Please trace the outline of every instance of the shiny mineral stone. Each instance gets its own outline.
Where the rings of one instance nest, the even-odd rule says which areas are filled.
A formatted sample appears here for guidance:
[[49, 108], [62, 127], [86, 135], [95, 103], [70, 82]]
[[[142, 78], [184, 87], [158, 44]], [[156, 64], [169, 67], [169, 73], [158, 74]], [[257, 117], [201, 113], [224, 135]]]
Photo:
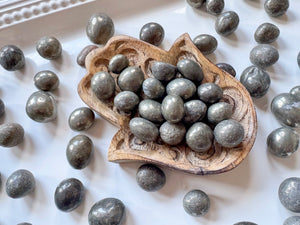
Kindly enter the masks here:
[[70, 115], [68, 121], [70, 128], [75, 131], [83, 131], [89, 129], [93, 124], [95, 119], [95, 115], [93, 111], [90, 109], [86, 107], [82, 107], [75, 109]]
[[85, 60], [88, 54], [95, 49], [96, 49], [99, 47], [95, 45], [87, 45], [87, 46], [83, 48], [81, 52], [78, 54], [77, 59], [77, 64], [81, 66], [81, 67], [85, 67]]
[[180, 73], [186, 78], [195, 82], [199, 83], [203, 80], [204, 76], [201, 66], [195, 61], [190, 59], [182, 59], [177, 63], [177, 67]]
[[155, 123], [159, 123], [164, 121], [161, 110], [161, 105], [160, 103], [150, 99], [145, 99], [139, 103], [139, 108], [138, 106], [140, 116], [146, 119]]
[[163, 116], [167, 121], [173, 123], [177, 123], [181, 121], [184, 116], [184, 103], [180, 96], [174, 95], [167, 95], [163, 100], [162, 102], [161, 109]]
[[164, 38], [164, 31], [163, 27], [159, 24], [154, 22], [151, 22], [146, 24], [141, 28], [139, 36], [141, 40], [156, 46], [159, 46], [162, 42]]
[[59, 40], [54, 37], [50, 37], [46, 36], [44, 37], [43, 37], [38, 41], [36, 45], [36, 49], [41, 57], [46, 58], [44, 59], [52, 60], [56, 59], [61, 56], [62, 52], [62, 47], [59, 41]]
[[194, 45], [200, 50], [202, 54], [207, 55], [212, 53], [216, 50], [218, 43], [216, 39], [216, 38], [211, 35], [207, 34], [203, 34], [196, 36], [193, 40]]
[[215, 24], [215, 29], [217, 33], [223, 36], [228, 36], [234, 32], [237, 28], [239, 24], [239, 18], [238, 14], [232, 11], [227, 11], [229, 12], [225, 12], [218, 16], [216, 21]]
[[2, 67], [6, 70], [10, 71], [14, 71], [19, 70], [23, 68], [25, 64], [25, 58], [23, 53], [21, 49], [14, 45], [5, 45], [7, 46], [3, 46], [0, 50], [0, 63]]
[[299, 137], [297, 133], [290, 128], [286, 127], [282, 127], [277, 129], [276, 129], [270, 133], [267, 139], [267, 144], [269, 152], [276, 156], [284, 158], [291, 156], [298, 148], [299, 144]]
[[225, 5], [224, 0], [206, 0], [206, 9], [210, 14], [218, 16], [216, 15], [219, 15], [223, 10]]
[[134, 136], [142, 141], [147, 142], [152, 142], [156, 140], [159, 134], [158, 128], [151, 122], [145, 119], [137, 117], [133, 118], [132, 118], [129, 123], [129, 127], [131, 132]]
[[214, 103], [220, 100], [223, 96], [223, 91], [221, 87], [214, 83], [205, 83], [201, 85], [200, 85], [197, 90], [198, 95], [200, 100], [201, 100], [206, 103]]
[[252, 63], [258, 67], [259, 67], [263, 69], [270, 66], [274, 64], [278, 61], [279, 57], [279, 55], [278, 50], [271, 45], [267, 44], [260, 44], [253, 48], [250, 53], [250, 59], [251, 63]]
[[177, 78], [169, 82], [166, 88], [166, 91], [168, 95], [177, 95], [181, 97], [185, 100], [190, 98], [194, 95], [196, 91], [196, 87], [194, 83], [191, 81], [187, 79], [183, 78]]
[[288, 218], [284, 221], [283, 225], [300, 225], [300, 216], [292, 216]]
[[112, 20], [109, 16], [104, 13], [96, 13], [91, 16], [86, 27], [86, 33], [91, 42], [95, 43], [96, 44], [104, 44], [113, 36], [115, 31], [114, 26], [114, 24]]
[[53, 72], [48, 70], [44, 70], [37, 73], [34, 77], [34, 85], [39, 89], [45, 91], [53, 91], [57, 89], [59, 85], [59, 79], [57, 75]]
[[205, 103], [199, 100], [192, 100], [185, 103], [184, 104], [185, 116], [184, 114], [183, 122], [188, 124], [192, 124], [198, 121], [200, 121], [205, 117], [207, 109], [207, 107]]
[[177, 70], [177, 69], [174, 65], [164, 62], [156, 61], [152, 63], [151, 67], [151, 71], [154, 77], [159, 80], [162, 81], [169, 81], [175, 77]]
[[225, 63], [219, 63], [215, 65], [222, 70], [223, 70], [228, 73], [234, 77], [236, 76], [236, 72], [234, 68], [229, 64]]
[[209, 126], [204, 123], [200, 122], [196, 122], [198, 123], [194, 123], [189, 129], [186, 134], [186, 142], [189, 147], [193, 150], [197, 152], [204, 152], [210, 149], [212, 145], [213, 136], [213, 132]]
[[150, 77], [145, 80], [144, 81], [142, 85], [143, 91], [146, 96], [151, 99], [156, 99], [160, 98], [164, 95], [165, 91], [165, 87], [164, 86], [158, 79]]
[[184, 196], [183, 201], [183, 206], [185, 211], [192, 216], [199, 217], [199, 216], [203, 216], [209, 211], [210, 205], [210, 200], [207, 194], [204, 192], [200, 190], [194, 190], [190, 191]]
[[19, 144], [23, 141], [24, 137], [24, 131], [23, 127], [19, 124], [15, 123], [8, 123], [0, 125], [0, 146], [5, 147], [13, 147]]
[[289, 0], [266, 0], [264, 6], [265, 10], [270, 16], [274, 17], [278, 17], [282, 15], [288, 10], [289, 6]]
[[208, 108], [207, 114], [207, 118], [209, 122], [213, 124], [217, 124], [222, 121], [231, 118], [233, 111], [233, 106], [225, 102], [220, 102], [212, 105]]
[[300, 101], [300, 86], [296, 86], [292, 88], [289, 93], [291, 94], [289, 95], [292, 95], [296, 101]]
[[159, 130], [160, 136], [164, 143], [171, 145], [176, 145], [182, 142], [183, 139], [185, 138], [186, 130], [185, 126], [181, 123], [175, 123], [177, 124], [166, 122], [161, 125]]
[[89, 225], [122, 225], [125, 219], [125, 207], [123, 203], [119, 199], [113, 198], [106, 198], [94, 204], [90, 210], [88, 215], [88, 219]]
[[165, 185], [166, 179], [164, 172], [161, 169], [154, 165], [150, 164], [145, 164], [141, 166], [140, 166], [136, 174], [136, 180], [139, 186], [144, 190], [149, 192], [153, 192], [157, 191], [163, 187]]
[[5, 111], [5, 105], [3, 101], [2, 100], [1, 98], [0, 101], [0, 119], [3, 115], [4, 117]]
[[30, 171], [22, 169], [14, 172], [8, 177], [6, 184], [6, 192], [8, 196], [15, 199], [16, 198], [20, 198], [25, 196], [29, 194], [34, 191], [35, 185], [35, 179], [33, 175]]
[[110, 73], [102, 71], [99, 72], [94, 74], [94, 75], [91, 80], [91, 88], [93, 92], [97, 97], [98, 99], [102, 100], [106, 100], [110, 98], [114, 95], [115, 91], [115, 81], [113, 77], [112, 77]]
[[121, 90], [124, 91], [128, 91], [137, 92], [141, 87], [144, 80], [144, 74], [140, 67], [136, 66], [130, 66], [132, 67], [128, 67], [122, 71], [118, 78], [118, 84]]
[[280, 184], [278, 192], [279, 199], [283, 206], [289, 210], [294, 212], [299, 213], [300, 211], [300, 178], [296, 177], [290, 177], [285, 180]]
[[261, 44], [268, 44], [273, 42], [278, 38], [280, 34], [280, 30], [279, 29], [276, 25], [269, 23], [264, 23], [260, 25], [255, 32], [254, 37], [256, 41], [257, 42]]
[[196, 9], [200, 8], [205, 1], [206, 0], [186, 0], [189, 5], [194, 8], [198, 8]]
[[112, 72], [118, 74], [122, 72], [125, 68], [129, 66], [129, 62], [128, 58], [125, 55], [119, 54], [112, 57], [109, 62], [108, 69]]
[[115, 96], [114, 101], [114, 105], [118, 110], [123, 112], [128, 113], [134, 110], [139, 103], [139, 98], [134, 92], [128, 91], [122, 91]]

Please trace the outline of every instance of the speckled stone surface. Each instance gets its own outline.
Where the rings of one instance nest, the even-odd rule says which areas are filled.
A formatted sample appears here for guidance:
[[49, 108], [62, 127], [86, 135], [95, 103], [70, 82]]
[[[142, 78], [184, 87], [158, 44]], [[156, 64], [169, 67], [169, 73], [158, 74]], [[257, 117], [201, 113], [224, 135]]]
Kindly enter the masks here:
[[194, 8], [200, 8], [202, 6], [205, 1], [206, 0], [186, 0], [189, 5]]
[[204, 123], [200, 122], [196, 122], [198, 123], [194, 123], [188, 130], [186, 134], [186, 142], [189, 147], [193, 150], [197, 152], [204, 152], [210, 149], [210, 148], [212, 144], [213, 136], [213, 132], [209, 126]]
[[210, 205], [210, 200], [207, 194], [204, 192], [200, 190], [194, 190], [190, 191], [184, 196], [183, 201], [183, 206], [185, 211], [192, 216], [198, 217], [200, 216], [204, 216], [209, 211]]
[[46, 37], [42, 37], [36, 44], [36, 49], [40, 56], [44, 58], [49, 60], [53, 60], [58, 58], [61, 56], [62, 52], [62, 47], [59, 41], [59, 40], [54, 37], [48, 36], [44, 36]]
[[69, 126], [72, 130], [77, 131], [83, 131], [89, 129], [93, 124], [95, 119], [95, 115], [93, 111], [89, 108], [85, 107], [81, 107], [76, 109], [70, 114], [68, 121], [69, 125]]
[[195, 122], [202, 120], [205, 116], [207, 111], [207, 107], [205, 103], [199, 100], [192, 100], [185, 103], [184, 102], [184, 106], [185, 114], [183, 118], [183, 122], [188, 124], [192, 124]]
[[207, 12], [208, 12], [213, 15], [218, 15], [223, 11], [225, 4], [224, 0], [206, 0], [206, 8]]
[[114, 99], [114, 106], [120, 111], [127, 113], [132, 111], [136, 108], [139, 103], [139, 97], [134, 92], [128, 91], [122, 91], [117, 94]]
[[196, 36], [193, 40], [194, 45], [203, 53], [201, 54], [207, 55], [212, 53], [216, 50], [218, 43], [216, 39], [216, 38], [211, 35], [207, 34], [203, 34]]
[[145, 95], [149, 98], [154, 99], [160, 98], [164, 95], [165, 91], [165, 87], [164, 86], [158, 79], [149, 77], [145, 80], [144, 81], [142, 85], [143, 91]]
[[265, 11], [272, 17], [278, 17], [282, 15], [288, 10], [289, 6], [289, 0], [266, 0], [264, 4]]
[[215, 23], [215, 29], [217, 33], [223, 36], [228, 36], [234, 32], [237, 28], [239, 24], [239, 17], [237, 13], [232, 11], [227, 11], [218, 16]]
[[299, 213], [300, 211], [300, 178], [296, 177], [292, 177], [285, 179], [280, 185], [278, 191], [278, 193], [279, 199], [283, 206], [289, 210], [293, 212]]
[[112, 77], [110, 73], [104, 71], [100, 71], [100, 72], [94, 74], [94, 75], [91, 80], [91, 88], [93, 92], [97, 97], [98, 99], [102, 100], [106, 100], [112, 97], [115, 93], [115, 81], [113, 77]]
[[177, 78], [169, 82], [166, 88], [166, 91], [168, 95], [177, 95], [181, 97], [185, 100], [190, 98], [194, 95], [196, 91], [196, 87], [194, 83], [191, 81], [187, 79], [183, 78]]
[[182, 59], [177, 63], [177, 67], [180, 73], [186, 78], [195, 82], [200, 83], [203, 79], [204, 77], [202, 69], [199, 64], [195, 61], [190, 59]]
[[221, 87], [214, 83], [205, 83], [203, 84], [202, 84], [198, 87], [197, 92], [200, 100], [201, 100], [206, 103], [214, 103], [220, 100], [223, 96], [223, 91]]
[[3, 68], [9, 71], [15, 71], [23, 68], [25, 64], [25, 58], [23, 53], [21, 49], [14, 45], [6, 45], [0, 49], [0, 63]]
[[19, 144], [23, 141], [24, 137], [24, 131], [23, 127], [19, 124], [15, 123], [8, 123], [0, 125], [0, 146], [5, 147], [13, 147]]
[[176, 66], [173, 65], [165, 62], [156, 61], [152, 63], [151, 67], [151, 71], [154, 77], [159, 80], [162, 81], [168, 81], [174, 78], [176, 74], [177, 70]]
[[162, 42], [164, 38], [165, 33], [163, 28], [160, 24], [153, 22], [151, 22], [146, 24], [141, 28], [139, 36], [141, 40], [156, 46], [159, 46]]
[[184, 103], [180, 96], [174, 95], [167, 95], [163, 100], [161, 105], [161, 109], [163, 117], [168, 121], [172, 123], [177, 123], [182, 120], [182, 119], [184, 116]]
[[255, 65], [263, 69], [267, 67], [271, 66], [277, 62], [279, 58], [279, 54], [277, 49], [271, 45], [267, 44], [260, 44], [253, 48], [250, 53], [250, 61]]
[[135, 92], [139, 91], [142, 86], [142, 84], [144, 80], [144, 74], [140, 67], [136, 66], [130, 66], [132, 67], [128, 67], [122, 71], [118, 78], [118, 84], [121, 90], [124, 91], [130, 91]]
[[34, 77], [34, 85], [39, 89], [45, 91], [53, 91], [57, 89], [59, 85], [59, 79], [57, 75], [53, 72], [48, 70], [44, 70], [37, 73]]
[[84, 47], [78, 55], [77, 58], [77, 64], [81, 66], [81, 67], [85, 67], [85, 61], [86, 57], [89, 53], [95, 49], [96, 49], [99, 47], [95, 45], [86, 45], [88, 46]]
[[161, 110], [161, 105], [159, 102], [149, 99], [145, 99], [139, 103], [139, 107], [138, 108], [140, 116], [146, 119], [155, 123], [159, 123], [164, 121]]
[[260, 25], [255, 32], [254, 37], [256, 41], [257, 42], [261, 44], [268, 44], [273, 42], [278, 38], [280, 34], [280, 30], [279, 29], [276, 25], [269, 23], [264, 23]]
[[151, 122], [145, 119], [137, 117], [130, 119], [130, 121], [129, 126], [130, 130], [134, 135], [134, 136], [142, 141], [147, 142], [155, 141], [157, 138], [159, 134], [158, 128]]
[[284, 221], [283, 225], [300, 225], [300, 216], [292, 216], [288, 218]]
[[114, 56], [110, 59], [108, 67], [109, 71], [110, 71], [117, 74], [121, 73], [125, 68], [129, 66], [129, 62], [128, 58], [124, 55], [120, 54]]
[[297, 56], [297, 61], [299, 68], [300, 66], [300, 51]]
[[236, 76], [236, 72], [234, 68], [229, 64], [225, 63], [219, 63], [215, 65], [222, 70], [226, 71], [228, 73], [234, 77]]
[[233, 111], [233, 106], [225, 102], [219, 102], [210, 106], [207, 111], [207, 118], [209, 122], [213, 124], [217, 124], [222, 121], [231, 118]]
[[159, 130], [161, 139], [162, 139], [164, 143], [171, 145], [176, 145], [182, 142], [183, 139], [185, 138], [186, 130], [185, 126], [181, 123], [173, 124], [175, 123], [173, 123], [166, 122], [161, 125]]
[[293, 96], [296, 101], [300, 101], [300, 86], [296, 86], [292, 88], [289, 93]]

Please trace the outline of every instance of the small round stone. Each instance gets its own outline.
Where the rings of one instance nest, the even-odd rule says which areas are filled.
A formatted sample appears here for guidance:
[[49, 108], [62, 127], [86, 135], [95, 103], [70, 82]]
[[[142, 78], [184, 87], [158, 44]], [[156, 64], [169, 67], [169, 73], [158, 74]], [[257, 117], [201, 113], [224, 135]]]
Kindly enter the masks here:
[[183, 206], [185, 211], [192, 216], [198, 217], [200, 216], [204, 216], [208, 211], [210, 207], [210, 200], [207, 194], [204, 192], [200, 190], [194, 190], [190, 191], [184, 196], [183, 201]]
[[242, 221], [244, 222], [240, 222], [233, 224], [236, 225], [258, 225], [255, 223], [250, 222]]
[[142, 101], [141, 101], [139, 105], [139, 112], [140, 116], [146, 119], [155, 123], [159, 123], [164, 121], [161, 110], [161, 105], [160, 103], [150, 99], [146, 99]]
[[122, 71], [118, 78], [118, 84], [121, 90], [125, 91], [129, 91], [136, 92], [140, 89], [144, 80], [144, 74], [140, 67], [136, 66], [130, 66], [132, 67], [128, 67]]
[[297, 56], [297, 63], [300, 68], [300, 51]]
[[84, 131], [90, 128], [93, 124], [95, 119], [95, 115], [93, 111], [90, 109], [86, 107], [81, 107], [76, 109], [70, 114], [68, 121], [69, 125], [69, 126], [72, 130], [77, 131]]
[[203, 119], [205, 117], [207, 109], [207, 107], [205, 103], [199, 100], [192, 100], [185, 103], [184, 104], [185, 114], [183, 120], [183, 122], [188, 124], [192, 124]]
[[278, 38], [280, 34], [280, 30], [279, 29], [276, 25], [269, 23], [264, 23], [260, 25], [255, 32], [254, 37], [257, 43], [258, 42], [260, 44], [268, 44], [273, 42]]
[[276, 129], [270, 133], [267, 139], [267, 144], [269, 152], [278, 157], [285, 158], [290, 156], [298, 149], [299, 143], [299, 137], [297, 133], [295, 132], [290, 128], [285, 127], [281, 127], [281, 128]]
[[198, 95], [200, 100], [201, 100], [206, 103], [214, 103], [220, 100], [223, 96], [223, 91], [221, 87], [214, 83], [205, 83], [201, 85], [200, 85], [197, 90]]
[[220, 102], [212, 105], [208, 108], [207, 114], [207, 118], [209, 122], [213, 124], [217, 124], [222, 121], [225, 120], [230, 119], [232, 115], [233, 111], [233, 106], [225, 102]]
[[206, 9], [210, 14], [218, 16], [216, 15], [219, 15], [223, 10], [225, 5], [224, 0], [206, 0]]
[[34, 191], [35, 185], [35, 179], [33, 175], [30, 171], [22, 169], [14, 172], [7, 178], [6, 187], [6, 192], [9, 197], [14, 198], [14, 199], [23, 197], [29, 194]]
[[96, 44], [104, 44], [113, 36], [115, 31], [114, 26], [114, 24], [112, 20], [109, 16], [104, 13], [96, 13], [91, 16], [86, 27], [86, 33], [91, 42], [95, 43]]
[[124, 222], [125, 216], [125, 207], [123, 203], [119, 199], [113, 198], [106, 198], [94, 204], [90, 210], [88, 215], [88, 219], [89, 225], [120, 225]]
[[240, 77], [240, 81], [245, 87], [253, 98], [260, 98], [264, 96], [267, 92], [270, 86], [271, 81], [270, 77], [267, 72], [258, 67], [254, 66], [250, 66], [243, 71]]
[[191, 81], [187, 79], [183, 78], [177, 78], [169, 82], [166, 88], [166, 91], [168, 95], [177, 95], [181, 97], [185, 100], [190, 98], [194, 95], [196, 91], [196, 87], [194, 83]]
[[212, 144], [213, 136], [213, 132], [209, 126], [204, 123], [200, 122], [196, 122], [198, 123], [194, 123], [189, 129], [186, 134], [186, 142], [189, 147], [193, 150], [197, 152], [204, 152], [210, 149]]
[[216, 50], [218, 43], [216, 39], [216, 38], [211, 35], [205, 34], [201, 34], [194, 38], [193, 41], [194, 45], [203, 53], [201, 54], [207, 55], [212, 53]]
[[84, 48], [82, 50], [78, 55], [77, 58], [77, 64], [81, 66], [81, 67], [85, 67], [85, 60], [88, 54], [95, 49], [96, 49], [99, 47], [95, 45], [89, 45]]
[[0, 119], [3, 115], [4, 117], [5, 111], [5, 105], [3, 101], [2, 100], [1, 98], [0, 101]]
[[177, 67], [180, 73], [186, 78], [195, 82], [199, 82], [199, 83], [203, 80], [204, 76], [202, 69], [198, 63], [193, 60], [189, 59], [182, 59], [177, 63]]
[[216, 64], [217, 67], [233, 76], [234, 77], [236, 76], [236, 72], [234, 68], [229, 64], [225, 63], [220, 63]]
[[34, 121], [44, 123], [49, 122], [55, 119], [57, 115], [57, 108], [56, 103], [54, 97], [46, 92], [42, 91], [37, 91], [32, 94], [27, 101], [26, 106], [26, 112], [29, 117]]
[[53, 91], [58, 88], [59, 84], [59, 79], [57, 75], [54, 72], [47, 70], [43, 71], [41, 71], [37, 73], [34, 77], [34, 85], [39, 89], [45, 91]]
[[289, 0], [266, 0], [264, 6], [266, 12], [272, 17], [278, 17], [282, 15], [288, 10], [289, 6]]
[[291, 94], [289, 95], [292, 95], [296, 101], [300, 101], [300, 86], [296, 86], [292, 88], [289, 93]]
[[283, 225], [300, 225], [300, 216], [292, 216], [288, 218], [284, 221]]
[[174, 95], [167, 95], [163, 100], [162, 102], [161, 109], [163, 116], [167, 121], [173, 123], [177, 123], [181, 121], [181, 120], [184, 116], [184, 103], [181, 97]]
[[279, 187], [278, 193], [279, 199], [283, 206], [289, 210], [293, 212], [299, 213], [300, 211], [300, 178], [296, 177], [290, 177], [292, 178], [288, 178], [281, 183]]
[[97, 97], [98, 99], [102, 100], [106, 100], [110, 98], [114, 95], [115, 91], [115, 81], [113, 77], [112, 77], [110, 73], [104, 71], [100, 71], [100, 72], [94, 74], [94, 75], [91, 80], [91, 88], [93, 92]]
[[222, 146], [228, 148], [232, 148], [238, 146], [243, 141], [244, 137], [244, 129], [242, 125], [238, 122], [234, 120], [230, 119], [228, 120], [224, 120], [217, 124], [217, 125], [214, 130], [214, 136], [216, 141]]
[[85, 190], [83, 184], [77, 179], [73, 178], [69, 178], [62, 181], [57, 187], [55, 191], [54, 198], [56, 207], [62, 211], [67, 212], [73, 211], [75, 209], [81, 204], [84, 198], [85, 192]]
[[152, 63], [151, 67], [151, 71], [154, 77], [159, 80], [162, 81], [169, 81], [175, 77], [177, 70], [176, 66], [173, 65], [168, 63], [157, 61], [156, 61]]
[[150, 77], [145, 80], [144, 81], [142, 85], [143, 91], [144, 93], [148, 98], [155, 99], [161, 98], [164, 94], [165, 92], [165, 88], [164, 86], [158, 79]]
[[232, 11], [227, 11], [229, 12], [225, 12], [218, 16], [216, 21], [215, 24], [215, 29], [217, 33], [223, 36], [228, 36], [234, 32], [237, 28], [239, 24], [239, 18], [238, 14]]
[[6, 70], [11, 71], [15, 71], [23, 68], [25, 64], [25, 58], [23, 53], [21, 49], [14, 45], [5, 45], [7, 46], [3, 46], [0, 50], [0, 63], [2, 67]]
[[62, 47], [59, 41], [54, 37], [50, 37], [46, 36], [47, 37], [43, 37], [37, 42], [36, 47], [36, 49], [41, 57], [46, 58], [44, 59], [52, 60], [56, 59], [61, 56], [62, 52]]
[[24, 131], [23, 127], [19, 124], [15, 123], [8, 123], [0, 125], [0, 146], [7, 147], [13, 147], [19, 144], [23, 141], [24, 137]]
[[137, 117], [134, 118], [129, 121], [129, 127], [131, 132], [134, 136], [142, 141], [147, 142], [152, 142], [156, 140], [159, 134], [158, 128], [151, 122], [145, 119]]
[[250, 59], [251, 63], [252, 63], [258, 67], [259, 67], [263, 69], [270, 66], [274, 64], [278, 61], [279, 57], [279, 55], [278, 50], [271, 45], [267, 44], [260, 44], [253, 48], [250, 53]]
[[89, 163], [91, 159], [93, 148], [93, 143], [91, 139], [85, 135], [77, 135], [70, 140], [67, 146], [66, 154], [69, 164], [75, 169], [82, 169], [86, 167]]
[[115, 96], [114, 101], [114, 105], [118, 110], [123, 112], [128, 113], [134, 110], [139, 103], [139, 98], [134, 92], [128, 91], [122, 91]]
[[173, 124], [175, 123], [173, 123], [166, 122], [161, 125], [159, 130], [161, 139], [167, 144], [172, 145], [176, 145], [180, 143], [181, 143], [184, 138], [186, 133], [186, 129], [184, 125], [181, 123]]
[[109, 62], [108, 69], [112, 72], [118, 74], [122, 72], [125, 68], [129, 66], [129, 62], [128, 58], [124, 55], [120, 54], [113, 56]]
[[144, 190], [150, 192], [154, 192], [159, 190], [164, 186], [166, 182], [166, 178], [164, 173], [161, 169], [154, 165], [150, 164], [144, 164], [138, 168], [136, 175], [136, 180], [139, 186]]
[[164, 31], [163, 27], [159, 24], [157, 23], [151, 22], [146, 24], [141, 28], [139, 36], [141, 40], [156, 46], [159, 46], [162, 42], [164, 38]]
[[187, 0], [187, 2], [191, 7], [199, 9], [197, 8], [200, 8], [205, 1], [206, 0]]

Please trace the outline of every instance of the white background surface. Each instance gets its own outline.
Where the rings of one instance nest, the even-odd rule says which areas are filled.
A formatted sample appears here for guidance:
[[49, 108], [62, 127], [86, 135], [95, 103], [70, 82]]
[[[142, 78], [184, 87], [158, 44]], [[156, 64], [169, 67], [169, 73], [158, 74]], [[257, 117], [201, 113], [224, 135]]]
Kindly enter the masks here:
[[[24, 142], [19, 146], [9, 149], [0, 148], [0, 171], [2, 175], [2, 188], [0, 192], [0, 225], [11, 225], [23, 222], [29, 222], [33, 224], [59, 225], [88, 224], [87, 217], [90, 208], [97, 201], [107, 197], [115, 197], [121, 199], [126, 206], [126, 225], [178, 225], [189, 224], [228, 225], [245, 220], [254, 222], [260, 225], [279, 225], [293, 213], [288, 211], [280, 204], [277, 194], [279, 185], [286, 177], [299, 176], [300, 166], [300, 156], [298, 151], [289, 159], [278, 159], [266, 152], [266, 136], [279, 125], [270, 111], [270, 102], [276, 94], [287, 92], [294, 86], [300, 84], [300, 71], [296, 62], [297, 53], [300, 49], [300, 0], [291, 0], [287, 14], [277, 19], [271, 18], [263, 10], [263, 1], [226, 0], [225, 10], [235, 10], [240, 15], [240, 24], [238, 30], [232, 35], [226, 38], [217, 35], [214, 29], [215, 18], [203, 10], [194, 10], [187, 5], [184, 0], [141, 0], [137, 1], [105, 0], [91, 3], [0, 30], [0, 46], [7, 44], [15, 44], [22, 48], [26, 57], [26, 66], [22, 71], [8, 72], [0, 68], [0, 96], [6, 105], [6, 114], [0, 123], [15, 122], [23, 125], [26, 133]], [[214, 35], [218, 41], [218, 49], [208, 57], [214, 62], [227, 62], [234, 66], [239, 76], [243, 70], [250, 65], [249, 52], [256, 44], [253, 37], [254, 31], [262, 22], [272, 22], [280, 28], [281, 35], [274, 45], [279, 51], [280, 57], [278, 63], [267, 70], [272, 78], [271, 86], [267, 95], [261, 99], [254, 101], [257, 108], [258, 120], [258, 132], [255, 144], [248, 157], [237, 168], [224, 174], [202, 177], [164, 169], [167, 177], [167, 182], [164, 188], [154, 193], [148, 193], [139, 188], [135, 180], [136, 170], [140, 164], [134, 163], [120, 165], [107, 162], [106, 156], [110, 141], [117, 129], [103, 119], [97, 116], [96, 122], [91, 129], [83, 133], [91, 137], [95, 146], [93, 159], [88, 167], [79, 171], [72, 169], [66, 159], [65, 152], [68, 141], [78, 133], [70, 130], [67, 123], [69, 114], [76, 108], [85, 105], [80, 99], [77, 93], [77, 84], [85, 74], [85, 70], [76, 65], [76, 58], [81, 49], [90, 43], [85, 34], [85, 26], [90, 15], [95, 12], [106, 12], [115, 22], [116, 35], [123, 34], [138, 37], [140, 28], [146, 23], [152, 21], [160, 23], [165, 28], [165, 38], [162, 47], [168, 49], [177, 37], [186, 32], [193, 38], [199, 34], [206, 33]], [[33, 76], [38, 72], [47, 69], [57, 72], [61, 83], [59, 89], [53, 93], [58, 103], [58, 118], [53, 122], [42, 124], [33, 121], [26, 116], [25, 105], [27, 99], [36, 89], [33, 84]], [[53, 198], [55, 189], [58, 183], [69, 177], [79, 178], [86, 187], [86, 199], [79, 208], [70, 213], [61, 212], [55, 206]], [[4, 185], [8, 176], [14, 171], [23, 168], [32, 171], [37, 181], [35, 193], [20, 199], [11, 199], [6, 194]], [[190, 189], [200, 189], [206, 192], [211, 200], [211, 208], [208, 214], [201, 218], [194, 218], [185, 213], [182, 206], [183, 197]], [[52, 35], [57, 37], [63, 45], [63, 55], [61, 59], [51, 61], [41, 58], [35, 50], [35, 42], [44, 35]]]

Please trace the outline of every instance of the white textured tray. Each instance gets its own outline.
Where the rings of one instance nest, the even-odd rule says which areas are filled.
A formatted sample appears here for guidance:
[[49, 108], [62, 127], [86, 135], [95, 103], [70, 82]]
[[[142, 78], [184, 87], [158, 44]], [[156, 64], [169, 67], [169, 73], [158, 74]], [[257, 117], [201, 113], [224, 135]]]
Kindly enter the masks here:
[[[214, 29], [215, 18], [202, 10], [196, 11], [187, 6], [184, 0], [138, 0], [85, 1], [81, 0], [35, 1], [11, 1], [9, 6], [4, 6], [0, 0], [0, 46], [7, 44], [15, 44], [22, 48], [26, 56], [26, 68], [17, 72], [8, 72], [0, 68], [0, 98], [6, 103], [6, 115], [0, 122], [17, 122], [22, 124], [26, 131], [24, 143], [11, 149], [0, 148], [0, 169], [3, 179], [2, 188], [0, 192], [0, 225], [9, 225], [28, 221], [35, 225], [41, 224], [58, 225], [87, 224], [87, 216], [90, 208], [97, 201], [106, 197], [116, 197], [123, 201], [127, 209], [127, 219], [124, 225], [156, 225], [161, 224], [184, 225], [182, 224], [230, 225], [243, 220], [255, 222], [261, 225], [282, 224], [285, 218], [293, 214], [280, 205], [277, 195], [279, 185], [286, 177], [299, 176], [300, 168], [300, 157], [298, 151], [289, 159], [277, 159], [266, 152], [266, 136], [279, 125], [270, 111], [269, 106], [273, 96], [281, 92], [286, 92], [294, 86], [300, 84], [300, 71], [296, 62], [296, 57], [300, 48], [300, 26], [299, 1], [290, 1], [291, 5], [287, 15], [277, 19], [268, 18], [263, 8], [263, 1], [234, 0], [226, 1], [226, 10], [235, 10], [240, 16], [240, 25], [235, 34], [227, 38], [217, 35]], [[234, 170], [224, 174], [201, 177], [164, 169], [167, 177], [167, 183], [163, 189], [155, 193], [148, 193], [139, 188], [135, 180], [136, 170], [140, 164], [115, 164], [107, 162], [106, 155], [110, 141], [117, 129], [99, 117], [93, 127], [85, 133], [92, 138], [95, 146], [93, 160], [88, 167], [80, 171], [72, 169], [66, 159], [65, 152], [68, 141], [78, 133], [70, 130], [67, 123], [69, 114], [76, 108], [84, 105], [76, 91], [78, 83], [86, 72], [75, 63], [77, 55], [83, 47], [90, 43], [85, 34], [85, 26], [90, 15], [95, 12], [105, 12], [111, 16], [115, 23], [116, 33], [138, 37], [139, 29], [146, 23], [152, 21], [159, 22], [165, 29], [165, 39], [162, 47], [168, 49], [177, 37], [187, 31], [192, 38], [201, 33], [208, 33], [214, 35], [219, 43], [217, 51], [208, 57], [214, 62], [227, 62], [233, 65], [237, 71], [238, 76], [250, 63], [248, 58], [250, 50], [256, 45], [253, 36], [255, 30], [262, 22], [272, 22], [279, 26], [281, 33], [279, 40], [273, 45], [279, 49], [280, 59], [276, 65], [268, 69], [272, 79], [272, 85], [266, 97], [255, 101], [258, 115], [258, 131], [256, 143], [246, 160]], [[32, 80], [37, 71], [48, 69], [57, 72], [61, 82], [59, 89], [54, 94], [58, 102], [58, 117], [56, 121], [45, 124], [36, 123], [27, 117], [25, 111], [25, 103], [32, 92], [36, 91]], [[57, 184], [67, 177], [75, 177], [81, 180], [86, 188], [86, 198], [82, 205], [72, 213], [63, 213], [55, 207], [53, 196]], [[10, 199], [5, 192], [5, 183], [8, 176], [14, 171], [21, 168], [28, 169], [35, 175], [37, 182], [36, 191], [31, 195], [21, 199]], [[183, 196], [191, 189], [201, 189], [209, 195], [211, 200], [211, 209], [205, 217], [194, 218], [185, 213], [182, 207]], [[55, 61], [49, 61], [40, 57], [35, 50], [35, 42], [43, 35], [52, 35], [57, 37], [63, 45], [63, 57]], [[39, 14], [35, 14], [34, 8], [39, 10]], [[57, 9], [52, 8], [57, 3]]]

